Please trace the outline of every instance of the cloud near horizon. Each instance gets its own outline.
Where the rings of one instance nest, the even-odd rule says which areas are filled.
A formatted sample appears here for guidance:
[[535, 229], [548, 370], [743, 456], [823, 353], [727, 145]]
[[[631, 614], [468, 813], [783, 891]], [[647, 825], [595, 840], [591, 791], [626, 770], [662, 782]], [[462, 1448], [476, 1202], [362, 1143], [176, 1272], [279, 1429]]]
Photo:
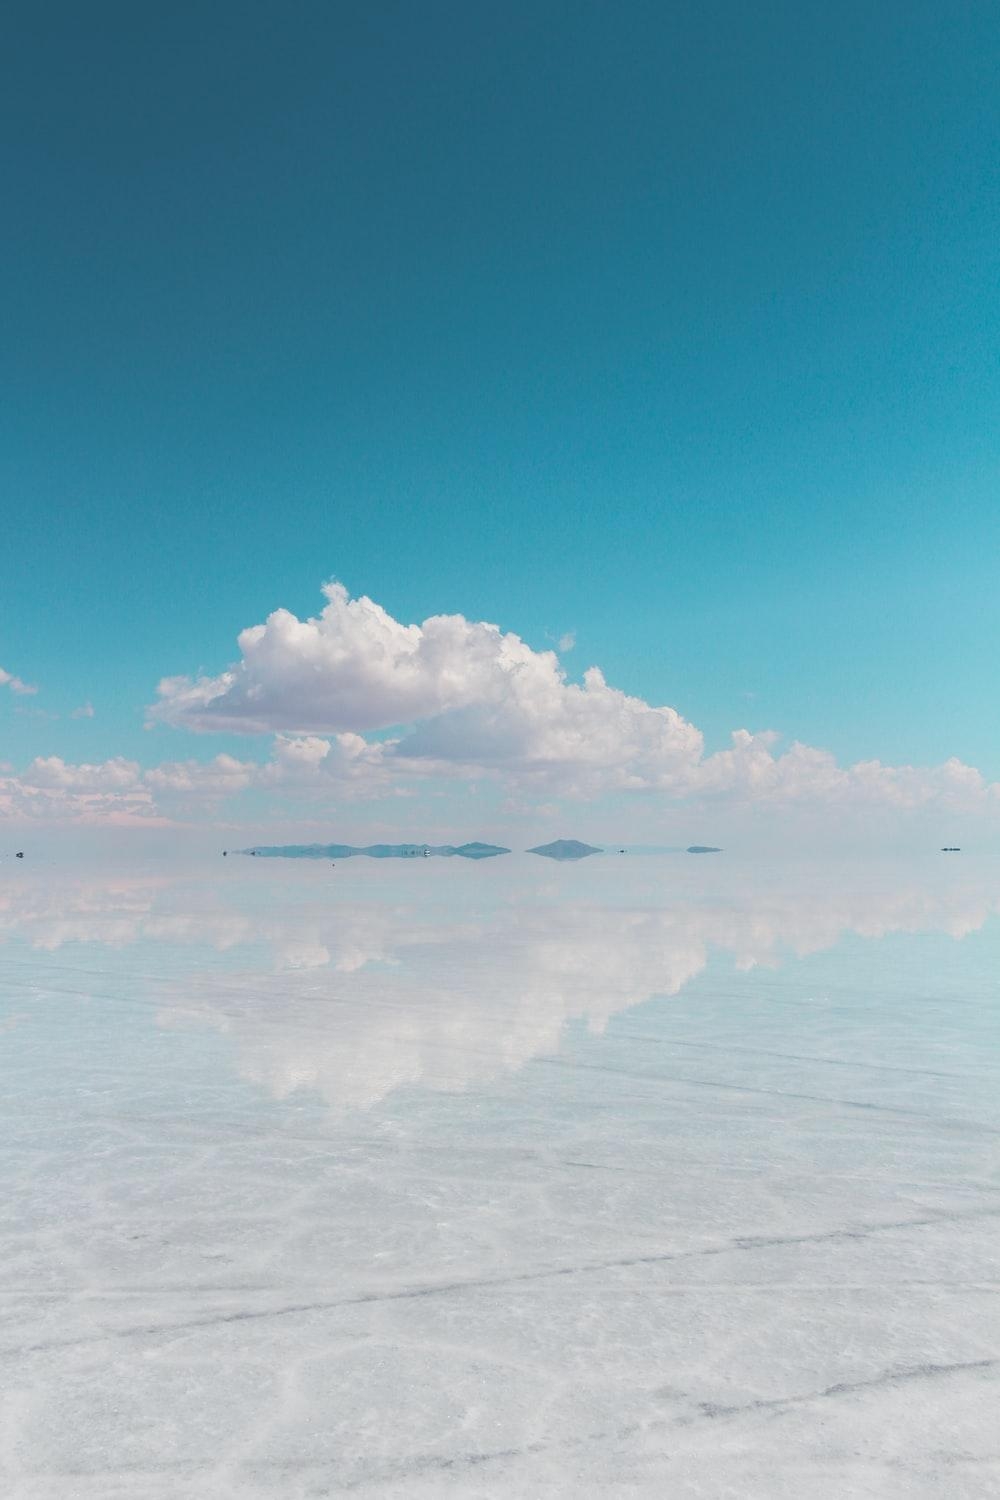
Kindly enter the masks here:
[[657, 706], [610, 686], [597, 666], [571, 682], [554, 650], [536, 651], [513, 633], [457, 615], [435, 615], [419, 625], [402, 625], [368, 597], [352, 599], [340, 583], [328, 583], [322, 613], [304, 621], [282, 608], [238, 636], [240, 660], [216, 676], [164, 678], [147, 720], [202, 734], [223, 732], [273, 736], [270, 758], [264, 763], [223, 754], [205, 762], [191, 758], [146, 769], [118, 757], [97, 765], [69, 765], [57, 757], [38, 758], [21, 774], [0, 775], [0, 815], [141, 821], [192, 816], [192, 809], [222, 807], [246, 792], [290, 798], [306, 793], [312, 813], [326, 815], [336, 803], [399, 794], [422, 784], [493, 781], [520, 799], [589, 800], [628, 793], [659, 794], [671, 804], [905, 811], [929, 808], [968, 813], [1000, 808], [1000, 787], [954, 757], [938, 767], [888, 766], [874, 760], [841, 767], [831, 753], [796, 742], [779, 752], [777, 734], [736, 729], [728, 749], [705, 756], [703, 734], [671, 706]]

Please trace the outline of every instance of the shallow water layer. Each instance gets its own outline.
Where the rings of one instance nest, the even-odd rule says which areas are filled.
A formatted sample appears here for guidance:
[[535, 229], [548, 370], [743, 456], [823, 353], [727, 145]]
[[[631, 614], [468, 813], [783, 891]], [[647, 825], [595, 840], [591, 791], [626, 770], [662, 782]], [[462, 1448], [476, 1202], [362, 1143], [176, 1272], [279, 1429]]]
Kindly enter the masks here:
[[230, 859], [205, 869], [67, 870], [6, 864], [0, 873], [0, 1473], [13, 1500], [204, 1500], [337, 1495], [513, 1497], [666, 1496], [782, 1500], [996, 1495], [1000, 1481], [1000, 966], [1000, 871], [971, 861], [862, 865], [606, 857], [554, 868], [515, 856], [475, 865], [446, 861], [323, 864]]

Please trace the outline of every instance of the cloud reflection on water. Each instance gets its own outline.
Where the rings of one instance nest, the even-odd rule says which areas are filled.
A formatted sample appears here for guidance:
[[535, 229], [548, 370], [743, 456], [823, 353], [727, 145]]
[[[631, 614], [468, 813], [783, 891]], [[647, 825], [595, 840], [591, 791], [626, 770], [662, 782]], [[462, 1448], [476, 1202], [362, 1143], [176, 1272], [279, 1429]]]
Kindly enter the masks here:
[[980, 876], [791, 866], [760, 880], [719, 868], [706, 880], [665, 889], [662, 869], [651, 862], [617, 867], [612, 885], [606, 868], [548, 878], [515, 866], [484, 881], [464, 881], [460, 871], [420, 882], [385, 871], [354, 884], [323, 885], [323, 869], [221, 880], [201, 877], [28, 877], [0, 888], [0, 943], [19, 941], [38, 953], [71, 957], [77, 945], [88, 945], [88, 973], [93, 976], [96, 949], [129, 955], [134, 986], [146, 986], [162, 1029], [209, 1026], [232, 1041], [240, 1074], [278, 1100], [311, 1089], [337, 1111], [369, 1108], [404, 1086], [456, 1092], [519, 1069], [533, 1058], [556, 1053], [569, 1027], [578, 1023], [599, 1034], [613, 1017], [656, 996], [676, 996], [715, 960], [738, 973], [830, 949], [849, 933], [873, 940], [893, 934], [939, 933], [959, 939], [980, 929], [1000, 907], [997, 883]]

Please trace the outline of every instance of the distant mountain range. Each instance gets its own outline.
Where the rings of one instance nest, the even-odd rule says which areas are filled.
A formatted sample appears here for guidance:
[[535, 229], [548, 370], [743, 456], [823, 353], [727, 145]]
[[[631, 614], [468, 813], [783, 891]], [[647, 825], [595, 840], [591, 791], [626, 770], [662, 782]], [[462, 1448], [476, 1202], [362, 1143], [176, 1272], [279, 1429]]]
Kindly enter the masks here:
[[363, 847], [349, 846], [345, 844], [274, 846], [259, 846], [234, 852], [252, 856], [267, 857], [328, 859], [345, 859], [356, 856], [379, 858], [459, 857], [470, 859], [483, 859], [512, 852], [506, 848], [475, 841], [458, 846], [432, 846], [425, 844], [380, 844]]
[[603, 853], [604, 849], [575, 840], [560, 839], [545, 845], [532, 848], [528, 852], [557, 860], [577, 860], [590, 855]]
[[[338, 843], [276, 846], [256, 846], [231, 852], [255, 857], [342, 860], [357, 856], [379, 859], [394, 858], [457, 857], [475, 860], [485, 859], [512, 852], [507, 848], [472, 840], [460, 846], [415, 843], [397, 844], [378, 844], [362, 847]], [[525, 851], [559, 861], [574, 861], [615, 848], [621, 853], [627, 852], [622, 846], [599, 847], [571, 839], [560, 839]], [[693, 845], [686, 849], [633, 845], [633, 853], [673, 853], [708, 854], [722, 851], [716, 847]]]

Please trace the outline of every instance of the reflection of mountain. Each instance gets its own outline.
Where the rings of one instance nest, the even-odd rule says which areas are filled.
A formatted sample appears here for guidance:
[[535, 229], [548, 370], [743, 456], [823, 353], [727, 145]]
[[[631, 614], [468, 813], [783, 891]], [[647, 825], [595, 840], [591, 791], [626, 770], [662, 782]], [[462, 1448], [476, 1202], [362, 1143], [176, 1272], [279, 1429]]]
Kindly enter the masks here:
[[[838, 885], [829, 871], [793, 872], [777, 883], [751, 882], [729, 865], [714, 866], [708, 893], [663, 895], [648, 866], [595, 861], [568, 878], [552, 868], [497, 866], [489, 884], [470, 883], [444, 865], [428, 883], [375, 871], [361, 886], [318, 885], [308, 868], [235, 880], [30, 880], [0, 890], [0, 937], [50, 951], [82, 943], [141, 948], [130, 968], [149, 981], [163, 1027], [211, 1026], [231, 1038], [242, 1074], [280, 1098], [300, 1089], [314, 1089], [337, 1110], [370, 1106], [404, 1084], [454, 1091], [558, 1049], [565, 1027], [578, 1021], [599, 1032], [615, 1014], [657, 995], [675, 995], [720, 952], [740, 970], [779, 964], [784, 951], [802, 955], [830, 948], [846, 933], [875, 938], [898, 932], [934, 931], [961, 937], [982, 925], [1000, 902], [973, 879], [897, 883], [854, 872]], [[90, 951], [85, 966], [93, 974], [97, 956]], [[183, 950], [165, 962], [163, 949]]]

